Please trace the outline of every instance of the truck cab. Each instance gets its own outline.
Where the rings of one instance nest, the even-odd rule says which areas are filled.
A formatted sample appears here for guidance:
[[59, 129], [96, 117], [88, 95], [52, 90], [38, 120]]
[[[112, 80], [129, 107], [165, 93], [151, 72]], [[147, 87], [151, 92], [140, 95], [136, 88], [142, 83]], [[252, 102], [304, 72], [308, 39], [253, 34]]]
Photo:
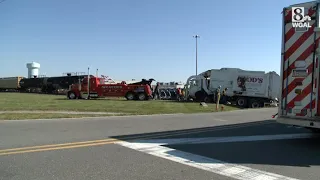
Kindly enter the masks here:
[[210, 80], [202, 75], [194, 75], [190, 77], [189, 77], [186, 84], [184, 88], [185, 90], [185, 97], [188, 99], [193, 99], [197, 101], [201, 101], [210, 102], [213, 100], [213, 92], [212, 92], [209, 90], [210, 86]]
[[[89, 91], [90, 97], [99, 97], [98, 91], [99, 87], [99, 86], [102, 82], [103, 79], [97, 77], [91, 76], [90, 76], [89, 80], [88, 77], [83, 78], [80, 83], [77, 83], [70, 85], [69, 90], [67, 95], [69, 99], [78, 99], [76, 98], [87, 99], [88, 97], [88, 88], [90, 89]], [[88, 85], [89, 82], [89, 87]]]

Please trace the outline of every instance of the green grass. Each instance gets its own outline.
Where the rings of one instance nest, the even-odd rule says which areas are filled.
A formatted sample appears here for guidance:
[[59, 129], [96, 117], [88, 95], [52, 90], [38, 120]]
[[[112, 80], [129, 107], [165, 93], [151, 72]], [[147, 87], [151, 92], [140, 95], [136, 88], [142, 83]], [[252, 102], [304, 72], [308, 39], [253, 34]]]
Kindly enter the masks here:
[[75, 118], [92, 117], [97, 117], [108, 116], [110, 115], [105, 115], [87, 114], [64, 114], [46, 113], [1, 113], [0, 116], [0, 120], [13, 120], [32, 119], [45, 119], [64, 118]]
[[[27, 110], [38, 110], [71, 111], [80, 111], [105, 112], [110, 112], [132, 114], [158, 114], [167, 113], [165, 114], [174, 113], [188, 113], [209, 112], [213, 112], [215, 108], [215, 104], [208, 104], [208, 107], [201, 107], [198, 103], [178, 102], [154, 100], [146, 101], [129, 101], [120, 98], [116, 99], [115, 98], [111, 99], [73, 100], [68, 100], [66, 96], [48, 95], [35, 94], [15, 93], [0, 93], [0, 111]], [[237, 108], [229, 106], [225, 106], [224, 110], [227, 111], [236, 110]]]

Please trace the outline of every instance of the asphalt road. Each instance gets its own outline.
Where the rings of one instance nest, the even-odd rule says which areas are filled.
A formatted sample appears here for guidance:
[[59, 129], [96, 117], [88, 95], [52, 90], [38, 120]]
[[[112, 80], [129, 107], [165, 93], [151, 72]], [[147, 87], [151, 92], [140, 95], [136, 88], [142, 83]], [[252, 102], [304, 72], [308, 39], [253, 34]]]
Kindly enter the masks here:
[[288, 179], [315, 180], [320, 178], [320, 155], [320, 139], [312, 134], [307, 130], [276, 124], [270, 117], [276, 112], [275, 108], [266, 109], [220, 113], [204, 114], [121, 117], [94, 118], [88, 119], [38, 120], [0, 121], [0, 180], [29, 180], [73, 179], [77, 180], [90, 179], [152, 180], [173, 179], [177, 180], [206, 179], [224, 180], [239, 179], [254, 179], [259, 180], [272, 179]]

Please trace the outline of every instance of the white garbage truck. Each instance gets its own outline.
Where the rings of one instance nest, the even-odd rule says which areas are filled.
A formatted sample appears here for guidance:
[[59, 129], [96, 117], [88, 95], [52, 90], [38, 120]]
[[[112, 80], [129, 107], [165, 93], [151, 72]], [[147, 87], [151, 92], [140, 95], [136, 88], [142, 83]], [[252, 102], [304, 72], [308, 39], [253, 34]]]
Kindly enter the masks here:
[[220, 92], [222, 92], [224, 88], [228, 88], [226, 92], [227, 100], [229, 102], [235, 103], [238, 106], [245, 108], [254, 108], [263, 107], [267, 103], [271, 104], [276, 103], [279, 97], [280, 91], [280, 76], [275, 72], [254, 71], [243, 70], [238, 68], [222, 68], [220, 69], [212, 69], [204, 72], [200, 74], [189, 77], [186, 83], [185, 88], [185, 97], [188, 99], [192, 99], [196, 101], [213, 102], [215, 101], [215, 93], [218, 87], [221, 86]]
[[320, 110], [319, 97], [320, 93], [319, 82], [319, 58], [320, 52], [319, 45], [320, 33], [319, 29], [320, 25], [320, 1], [313, 1], [304, 3], [296, 4], [283, 8], [282, 19], [282, 41], [281, 64], [281, 69], [280, 73], [281, 77], [281, 85], [280, 104], [278, 108], [277, 118], [277, 122], [285, 124], [294, 125], [314, 130], [319, 131], [320, 127]]

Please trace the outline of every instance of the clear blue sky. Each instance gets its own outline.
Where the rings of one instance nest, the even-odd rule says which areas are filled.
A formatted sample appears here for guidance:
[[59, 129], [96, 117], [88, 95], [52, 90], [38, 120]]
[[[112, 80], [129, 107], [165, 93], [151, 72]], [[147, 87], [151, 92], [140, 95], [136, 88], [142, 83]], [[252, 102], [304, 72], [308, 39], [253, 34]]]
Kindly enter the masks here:
[[93, 75], [98, 67], [100, 74], [108, 75], [118, 80], [139, 79], [152, 77], [159, 81], [185, 81], [191, 75], [195, 74], [195, 40], [192, 36], [196, 34], [201, 35], [198, 44], [198, 72], [221, 67], [236, 67], [249, 70], [279, 71], [280, 67], [281, 33], [281, 12], [283, 7], [305, 1], [293, 0], [271, 0], [267, 1], [257, 0], [230, 0], [226, 1], [216, 0], [59, 0], [7, 0], [0, 4], [0, 58], [1, 62], [0, 71], [0, 77], [16, 76], [20, 75], [27, 76], [26, 63], [34, 61], [41, 64], [40, 74], [44, 74], [48, 76], [60, 75], [64, 72], [86, 71], [90, 65]]

